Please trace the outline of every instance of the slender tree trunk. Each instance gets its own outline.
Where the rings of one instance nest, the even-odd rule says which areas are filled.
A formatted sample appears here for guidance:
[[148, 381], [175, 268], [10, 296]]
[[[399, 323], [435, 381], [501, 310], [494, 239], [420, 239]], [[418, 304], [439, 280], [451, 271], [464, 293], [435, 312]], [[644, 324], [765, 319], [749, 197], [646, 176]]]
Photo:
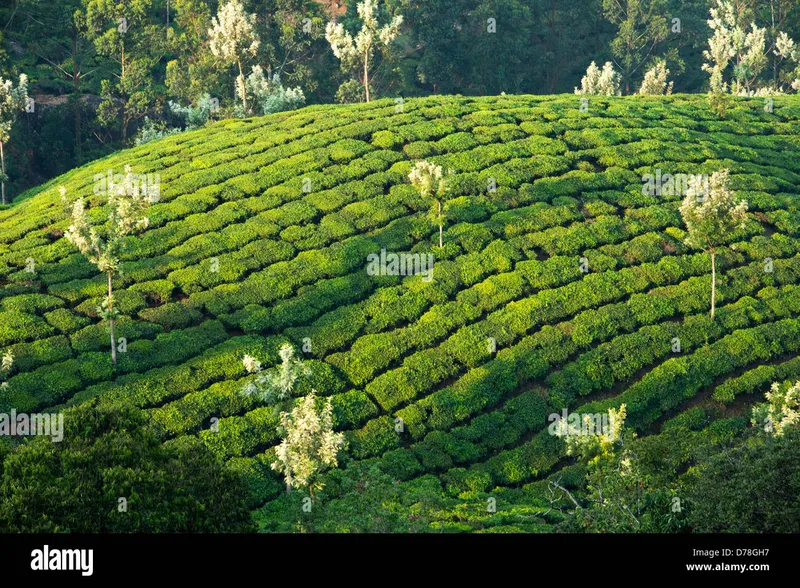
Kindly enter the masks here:
[[369, 51], [365, 51], [364, 70], [364, 81], [366, 97], [366, 102], [369, 103], [370, 101], [369, 79], [368, 74]]
[[82, 157], [81, 142], [81, 124], [80, 101], [81, 97], [80, 92], [80, 74], [78, 70], [77, 44], [78, 34], [77, 27], [73, 23], [72, 32], [72, 47], [73, 69], [73, 93], [75, 97], [75, 114], [74, 118], [75, 146], [75, 155], [76, 165], [80, 165]]
[[442, 208], [442, 206], [441, 201], [438, 201], [438, 206], [439, 228], [439, 243], [440, 249], [443, 248], [443, 226], [441, 222]]
[[127, 135], [127, 127], [128, 123], [126, 110], [127, 108], [127, 97], [125, 87], [125, 53], [124, 42], [121, 48], [121, 69], [120, 88], [122, 89], [123, 103], [123, 109], [121, 135], [123, 147], [125, 146]]
[[76, 165], [80, 166], [82, 159], [81, 130], [81, 111], [80, 113], [81, 104], [80, 95], [75, 100], [74, 128], [75, 136], [75, 155]]
[[713, 247], [710, 252], [711, 253], [712, 271], [712, 288], [711, 311], [711, 317], [713, 321], [715, 314], [715, 308], [716, 286], [715, 258], [715, 252]]
[[247, 116], [248, 111], [247, 106], [246, 91], [241, 60], [237, 60], [237, 62], [240, 73], [239, 80], [236, 82], [239, 83], [239, 90], [241, 94], [245, 116]]
[[2, 205], [6, 204], [5, 187], [5, 173], [6, 169], [5, 168], [4, 149], [4, 145], [3, 141], [0, 141], [0, 160], [3, 178], [2, 185]]
[[[555, 24], [557, 13], [556, 8], [557, 4], [557, 0], [551, 0], [551, 4], [550, 17], [548, 25], [549, 33], [550, 49], [553, 55], [557, 55]], [[557, 83], [557, 72], [559, 67], [548, 67], [546, 85], [548, 92], [552, 94]]]
[[[114, 332], [114, 321], [112, 317], [109, 320], [111, 344], [112, 360], [113, 365], [117, 367], [117, 359], [116, 342]], [[112, 275], [110, 272], [107, 274], [108, 280], [108, 287], [109, 307], [109, 311], [113, 311], [112, 284]]]

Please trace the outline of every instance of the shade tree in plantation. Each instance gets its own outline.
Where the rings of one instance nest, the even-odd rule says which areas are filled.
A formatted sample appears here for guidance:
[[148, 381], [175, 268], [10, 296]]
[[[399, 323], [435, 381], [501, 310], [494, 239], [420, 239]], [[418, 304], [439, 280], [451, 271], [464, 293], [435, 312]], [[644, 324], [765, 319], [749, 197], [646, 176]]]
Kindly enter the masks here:
[[325, 470], [338, 466], [338, 455], [345, 445], [344, 433], [333, 432], [333, 407], [329, 398], [322, 401], [322, 407], [318, 409], [316, 393], [313, 389], [309, 395], [297, 401], [291, 412], [280, 412], [282, 440], [275, 450], [276, 459], [271, 467], [284, 475], [287, 492], [296, 487], [308, 488], [312, 495], [321, 488], [320, 476]]
[[611, 456], [619, 445], [623, 443], [623, 429], [627, 414], [626, 404], [622, 404], [619, 409], [611, 408], [601, 421], [604, 425], [599, 427], [595, 426], [594, 415], [581, 415], [580, 426], [569, 423], [567, 419], [561, 419], [554, 427], [554, 434], [565, 442], [568, 455], [575, 455], [590, 465], [594, 464]]
[[710, 253], [712, 270], [711, 319], [715, 317], [716, 281], [716, 266], [715, 262], [716, 248], [728, 240], [731, 232], [742, 227], [745, 223], [748, 206], [747, 201], [738, 198], [736, 193], [729, 188], [729, 169], [713, 173], [709, 181], [702, 176], [690, 176], [687, 193], [680, 208], [680, 212], [689, 234], [686, 243], [690, 246]]
[[652, 512], [662, 506], [654, 499], [662, 492], [649, 486], [649, 477], [645, 464], [649, 461], [644, 450], [632, 429], [624, 427], [628, 408], [623, 404], [617, 409], [611, 408], [601, 417], [606, 426], [596, 427], [598, 414], [583, 414], [580, 426], [568, 424], [567, 419], [559, 420], [555, 427], [555, 434], [565, 441], [567, 454], [576, 456], [585, 473], [582, 494], [575, 494], [562, 484], [561, 476], [552, 476], [548, 483], [551, 489], [551, 504], [558, 509], [563, 504], [572, 515], [563, 521], [563, 526], [570, 532], [587, 532], [674, 531], [674, 528], [664, 528], [664, 521]]
[[389, 23], [381, 27], [377, 17], [378, 0], [364, 0], [357, 5], [358, 14], [362, 22], [362, 29], [354, 36], [344, 28], [343, 24], [332, 21], [326, 25], [326, 38], [330, 44], [334, 55], [340, 60], [342, 69], [347, 72], [355, 70], [359, 72], [360, 83], [363, 87], [366, 102], [370, 101], [371, 97], [370, 86], [370, 77], [371, 59], [378, 46], [387, 46], [399, 36], [403, 15], [395, 15]]
[[668, 80], [670, 72], [664, 60], [659, 60], [656, 64], [646, 72], [641, 86], [638, 92], [639, 95], [647, 95], [651, 96], [658, 95], [671, 95], [674, 83]]
[[295, 109], [301, 107], [305, 104], [305, 97], [303, 92], [299, 87], [293, 88], [285, 87], [282, 83], [278, 73], [273, 74], [271, 78], [266, 74], [260, 65], [255, 65], [245, 81], [245, 93], [252, 96], [254, 105], [259, 114], [267, 115], [272, 113]]
[[107, 295], [103, 300], [98, 310], [99, 315], [109, 322], [112, 362], [117, 365], [117, 345], [114, 333], [114, 320], [119, 314], [114, 307], [112, 278], [121, 272], [121, 257], [126, 247], [126, 238], [147, 228], [149, 221], [145, 214], [149, 205], [157, 201], [158, 197], [154, 194], [147, 194], [145, 190], [141, 190], [131, 171], [130, 167], [126, 167], [125, 181], [107, 187], [108, 192], [107, 213], [107, 221], [103, 230], [90, 224], [83, 199], [79, 199], [74, 202], [72, 210], [72, 223], [65, 234], [66, 239], [76, 247], [99, 270], [107, 275]]
[[26, 74], [20, 74], [19, 79], [16, 85], [9, 79], [0, 78], [0, 164], [1, 204], [6, 204], [6, 184], [7, 178], [5, 160], [5, 144], [10, 140], [12, 128], [17, 119], [19, 113], [25, 109], [28, 98], [27, 84], [28, 80]]
[[666, 39], [669, 30], [666, 17], [666, 0], [603, 0], [603, 9], [606, 19], [618, 27], [617, 33], [610, 46], [615, 62], [621, 73], [621, 79], [626, 95], [630, 93], [633, 78], [655, 54], [660, 43]]
[[244, 114], [248, 114], [247, 94], [245, 83], [244, 64], [251, 58], [256, 56], [260, 43], [256, 29], [256, 22], [255, 15], [246, 12], [242, 3], [238, 0], [230, 0], [226, 3], [221, 5], [216, 16], [212, 18], [212, 25], [208, 32], [211, 52], [224, 64], [236, 64], [239, 73], [236, 79], [235, 94], [241, 100]]
[[752, 411], [752, 424], [769, 434], [778, 436], [783, 435], [788, 428], [800, 426], [800, 380], [793, 384], [773, 382], [772, 386], [765, 396], [767, 402], [757, 404]]
[[287, 343], [282, 345], [279, 350], [281, 362], [274, 372], [264, 370], [261, 362], [249, 355], [244, 355], [243, 364], [247, 372], [258, 375], [246, 384], [242, 391], [244, 395], [258, 398], [264, 402], [270, 404], [291, 398], [297, 380], [301, 377], [311, 376], [311, 370], [302, 360], [295, 358], [295, 352], [293, 346]]
[[409, 175], [409, 180], [411, 184], [419, 193], [423, 198], [432, 200], [434, 205], [433, 218], [439, 228], [439, 247], [443, 248], [443, 225], [444, 221], [443, 210], [443, 199], [447, 190], [447, 182], [441, 167], [424, 160], [416, 162]]
[[620, 76], [615, 70], [612, 62], [606, 62], [601, 70], [593, 60], [587, 69], [586, 73], [582, 79], [580, 88], [575, 87], [575, 94], [581, 95], [620, 96]]
[[6, 350], [0, 358], [0, 389], [4, 389], [8, 387], [8, 383], [5, 381], [13, 368], [15, 358], [11, 350]]

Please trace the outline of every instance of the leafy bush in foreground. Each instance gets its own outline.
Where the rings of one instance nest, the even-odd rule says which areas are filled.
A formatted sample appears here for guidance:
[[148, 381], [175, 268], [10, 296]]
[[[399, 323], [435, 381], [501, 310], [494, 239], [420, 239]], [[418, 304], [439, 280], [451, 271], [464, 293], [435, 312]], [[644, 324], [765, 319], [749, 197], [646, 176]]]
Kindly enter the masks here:
[[250, 529], [250, 516], [246, 506], [247, 493], [238, 476], [230, 472], [198, 441], [187, 438], [176, 444], [165, 447], [149, 428], [142, 414], [127, 408], [109, 408], [90, 403], [64, 412], [63, 440], [57, 443], [41, 436], [5, 455], [0, 483], [0, 528], [6, 532], [54, 533], [59, 532], [242, 532]]

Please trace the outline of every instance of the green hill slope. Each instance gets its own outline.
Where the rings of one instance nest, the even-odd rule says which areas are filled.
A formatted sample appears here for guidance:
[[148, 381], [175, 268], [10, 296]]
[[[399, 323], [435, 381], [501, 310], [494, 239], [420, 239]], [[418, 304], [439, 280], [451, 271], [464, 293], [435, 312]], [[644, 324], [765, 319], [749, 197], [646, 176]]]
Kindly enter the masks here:
[[[0, 397], [0, 410], [34, 411], [94, 399], [126, 402], [146, 410], [166, 441], [193, 434], [251, 480], [265, 529], [282, 501], [280, 479], [268, 468], [279, 421], [273, 410], [239, 393], [249, 377], [240, 360], [248, 353], [270, 366], [278, 362], [277, 348], [287, 341], [304, 348], [314, 374], [299, 386], [333, 398], [336, 426], [347, 433], [349, 456], [356, 460], [376, 459], [383, 471], [409, 485], [440, 480], [451, 497], [507, 496], [507, 504], [539, 505], [536, 482], [566, 465], [562, 444], [547, 432], [548, 416], [565, 408], [591, 412], [627, 403], [629, 424], [642, 434], [657, 434], [691, 420], [697, 435], [715, 419], [739, 428], [743, 409], [773, 382], [800, 375], [800, 270], [798, 191], [800, 184], [800, 98], [779, 98], [770, 114], [761, 100], [740, 101], [723, 121], [708, 111], [704, 97], [592, 99], [585, 114], [577, 97], [504, 96], [489, 98], [437, 97], [406, 101], [401, 109], [390, 99], [364, 105], [312, 107], [259, 119], [226, 121], [128, 150], [57, 178], [0, 215], [0, 350], [11, 349], [18, 361]], [[62, 236], [69, 223], [57, 186], [97, 207], [103, 204], [95, 178], [121, 172], [128, 164], [135, 173], [160, 175], [160, 202], [151, 208], [149, 230], [131, 241], [116, 288], [120, 319], [117, 334], [128, 342], [115, 373], [107, 348], [107, 329], [96, 316], [106, 281]], [[733, 186], [750, 204], [749, 220], [718, 255], [718, 318], [708, 319], [711, 266], [707, 255], [685, 247], [678, 194], [644, 195], [641, 181], [646, 174], [709, 173], [729, 167]], [[438, 230], [426, 219], [427, 205], [406, 181], [413, 160], [425, 158], [455, 172], [442, 251], [438, 247]], [[434, 279], [367, 275], [367, 256], [382, 250], [434, 254]], [[455, 528], [537, 530], [525, 509], [517, 518], [443, 515]]]

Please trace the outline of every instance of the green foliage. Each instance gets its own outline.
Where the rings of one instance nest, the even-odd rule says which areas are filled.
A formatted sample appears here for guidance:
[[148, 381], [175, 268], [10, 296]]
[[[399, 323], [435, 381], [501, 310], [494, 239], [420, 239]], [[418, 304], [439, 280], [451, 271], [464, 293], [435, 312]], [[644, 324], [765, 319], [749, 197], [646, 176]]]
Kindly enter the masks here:
[[[689, 511], [672, 513], [678, 474], [708, 454], [739, 443], [748, 420], [737, 415], [774, 381], [798, 379], [800, 264], [794, 188], [800, 180], [794, 161], [796, 98], [778, 98], [770, 120], [760, 108], [738, 108], [734, 119], [716, 122], [701, 97], [676, 95], [643, 103], [616, 97], [590, 115], [578, 112], [574, 97], [407, 98], [401, 113], [390, 100], [345, 107], [313, 107], [257, 119], [219, 121], [194, 132], [160, 139], [75, 171], [0, 214], [0, 347], [16, 358], [0, 395], [0, 411], [60, 409], [96, 400], [103, 409], [117, 404], [146, 410], [152, 434], [169, 449], [189, 442], [235, 469], [253, 492], [246, 500], [262, 531], [357, 530], [480, 532], [577, 530], [679, 530]], [[331, 425], [350, 445], [339, 466], [318, 477], [313, 514], [302, 511], [302, 490], [284, 495], [282, 477], [271, 469], [282, 434], [278, 410], [240, 392], [256, 378], [241, 361], [247, 355], [272, 374], [285, 344], [312, 372], [295, 381], [294, 398], [314, 391], [331, 402]], [[645, 505], [637, 527], [599, 512], [582, 520], [566, 494], [551, 505], [550, 480], [568, 489], [585, 510], [591, 498], [584, 464], [571, 465], [563, 442], [548, 432], [549, 415], [576, 410], [603, 413], [624, 403], [636, 442]], [[86, 219], [100, 230], [105, 199], [94, 193], [94, 174], [131, 165], [139, 174], [161, 173], [162, 197], [147, 210], [151, 225], [136, 238], [126, 238], [118, 256], [123, 272], [114, 277], [117, 335], [127, 340], [115, 371], [104, 350], [110, 336], [96, 309], [107, 292], [107, 279], [62, 238], [70, 223], [56, 187], [87, 203]], [[708, 319], [711, 259], [689, 246], [679, 210], [681, 195], [643, 193], [641, 177], [657, 169], [696, 175], [730, 168], [730, 188], [751, 204], [745, 226], [725, 232], [715, 245], [720, 309], [716, 321]], [[413, 156], [454, 171], [441, 250], [426, 215], [430, 203], [408, 181]], [[382, 250], [434, 254], [434, 279], [366, 274], [367, 256]], [[609, 482], [628, 502], [636, 486], [619, 479]], [[486, 512], [488, 493], [497, 499], [497, 513]]]
[[0, 527], [8, 531], [33, 533], [82, 532], [241, 532], [251, 529], [251, 519], [246, 507], [247, 491], [239, 476], [229, 471], [197, 441], [186, 438], [165, 447], [148, 427], [143, 414], [128, 408], [107, 408], [91, 403], [63, 412], [63, 441], [55, 443], [41, 437], [17, 447], [5, 456], [0, 484]]
[[785, 435], [751, 439], [743, 444], [723, 451], [700, 462], [682, 477], [682, 484], [691, 506], [688, 521], [693, 531], [703, 533], [717, 532], [736, 533], [791, 533], [796, 530], [800, 517], [797, 501], [799, 469], [797, 444], [800, 439], [800, 432], [795, 428]]

